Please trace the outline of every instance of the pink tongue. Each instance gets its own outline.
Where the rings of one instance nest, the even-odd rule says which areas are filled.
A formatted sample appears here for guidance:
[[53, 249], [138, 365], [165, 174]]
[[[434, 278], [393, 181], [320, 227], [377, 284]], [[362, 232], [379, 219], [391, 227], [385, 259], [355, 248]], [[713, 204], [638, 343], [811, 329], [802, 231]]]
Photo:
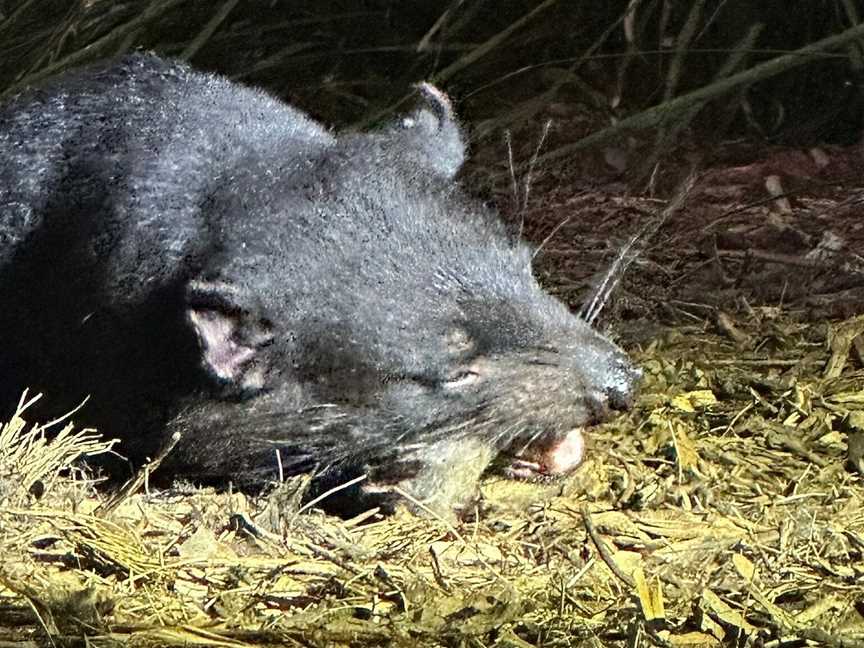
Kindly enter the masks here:
[[539, 476], [558, 476], [566, 474], [576, 468], [582, 461], [584, 454], [584, 441], [581, 429], [576, 428], [570, 431], [564, 438], [548, 444], [530, 447], [518, 458], [514, 459], [508, 472], [513, 478], [528, 479], [535, 478]]
[[574, 429], [569, 432], [566, 437], [547, 450], [545, 463], [549, 473], [557, 475], [567, 473], [574, 469], [582, 462], [584, 455], [584, 440], [580, 429]]

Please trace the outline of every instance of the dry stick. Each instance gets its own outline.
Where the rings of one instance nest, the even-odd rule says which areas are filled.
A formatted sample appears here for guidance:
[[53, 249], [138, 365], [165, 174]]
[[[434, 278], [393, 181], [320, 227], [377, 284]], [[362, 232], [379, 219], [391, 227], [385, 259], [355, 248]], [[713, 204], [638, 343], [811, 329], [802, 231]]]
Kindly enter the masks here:
[[146, 480], [149, 474], [153, 472], [173, 449], [179, 441], [181, 437], [180, 432], [175, 432], [161, 449], [155, 458], [141, 467], [134, 477], [129, 480], [111, 497], [98, 507], [94, 512], [96, 514], [106, 514], [111, 512], [116, 509], [119, 505], [138, 490]]
[[187, 0], [165, 0], [164, 2], [151, 4], [147, 9], [134, 19], [117, 27], [107, 34], [60, 60], [56, 61], [33, 73], [4, 90], [0, 96], [6, 96], [16, 92], [24, 87], [49, 76], [63, 69], [76, 65], [96, 56], [105, 48], [113, 42], [138, 29], [148, 22], [161, 14]]
[[212, 36], [234, 8], [238, 5], [239, 0], [227, 0], [208, 22], [205, 26], [186, 48], [180, 53], [180, 59], [189, 61]]
[[586, 531], [596, 547], [602, 559], [613, 573], [617, 577], [632, 589], [636, 587], [633, 579], [622, 571], [615, 561], [609, 549], [600, 536], [593, 523], [590, 513], [587, 506], [583, 505], [580, 512]]
[[550, 232], [541, 242], [533, 253], [532, 256], [532, 261], [537, 257], [540, 252], [544, 251], [545, 247], [558, 231], [568, 224], [572, 218], [573, 214], [569, 215], [555, 226]]
[[340, 484], [330, 489], [319, 495], [300, 507], [293, 515], [290, 522], [293, 524], [294, 520], [305, 511], [310, 509], [331, 495], [348, 488], [368, 478], [366, 473], [360, 476], [342, 484]]
[[723, 95], [740, 86], [773, 77], [781, 73], [809, 63], [824, 50], [836, 48], [857, 39], [864, 38], [864, 24], [859, 24], [837, 35], [831, 36], [796, 50], [792, 53], [772, 59], [739, 73], [631, 116], [610, 127], [593, 134], [578, 141], [542, 155], [537, 161], [544, 163], [566, 157], [576, 152], [605, 142], [628, 130], [653, 127], [671, 116], [685, 111], [694, 106]]

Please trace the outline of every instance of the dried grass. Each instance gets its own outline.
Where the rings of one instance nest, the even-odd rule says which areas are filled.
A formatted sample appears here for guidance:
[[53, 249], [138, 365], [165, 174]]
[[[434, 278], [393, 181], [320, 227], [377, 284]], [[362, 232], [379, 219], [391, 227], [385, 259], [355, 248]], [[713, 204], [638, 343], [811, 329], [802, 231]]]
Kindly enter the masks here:
[[[846, 464], [846, 436], [864, 409], [864, 378], [851, 333], [860, 333], [861, 318], [830, 327], [795, 323], [758, 309], [750, 322], [736, 322], [747, 344], [699, 330], [671, 330], [640, 355], [648, 377], [636, 413], [596, 432], [589, 460], [567, 482], [542, 485], [490, 479], [483, 484], [485, 503], [477, 518], [451, 531], [444, 523], [401, 513], [389, 519], [339, 520], [315, 512], [298, 516], [265, 500], [207, 490], [132, 495], [113, 510], [99, 509], [102, 496], [68, 470], [72, 458], [107, 450], [88, 433], [74, 434], [68, 425], [55, 442], [46, 442], [39, 427], [24, 433], [23, 410], [3, 430], [0, 458], [8, 486], [0, 511], [0, 642], [72, 641], [84, 636], [95, 645], [470, 645], [543, 646], [651, 644], [711, 646], [810, 640], [832, 646], [864, 646], [864, 478]], [[28, 494], [37, 479], [46, 485], [41, 498]]]

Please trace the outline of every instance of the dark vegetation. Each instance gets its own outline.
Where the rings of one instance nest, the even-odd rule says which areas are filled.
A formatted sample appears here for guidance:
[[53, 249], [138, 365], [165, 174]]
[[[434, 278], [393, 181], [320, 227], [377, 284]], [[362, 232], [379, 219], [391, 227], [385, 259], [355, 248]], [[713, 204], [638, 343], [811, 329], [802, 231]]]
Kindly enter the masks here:
[[[560, 102], [581, 105], [580, 113], [619, 119], [858, 25], [863, 6], [854, 0], [796, 0], [756, 3], [745, 0], [703, 0], [691, 3], [655, 0], [597, 2], [456, 0], [451, 2], [329, 1], [316, 2], [155, 0], [151, 2], [8, 0], [0, 6], [0, 85], [6, 92], [63, 69], [142, 47], [267, 88], [332, 124], [367, 123], [405, 95], [412, 83], [428, 79], [444, 87], [460, 102], [460, 114], [472, 126], [494, 119], [482, 132], [491, 133], [491, 126], [523, 127], [538, 123], [532, 114]], [[701, 140], [747, 135], [794, 142], [854, 142], [861, 127], [862, 59], [860, 40], [851, 39], [834, 47], [800, 56], [803, 66], [742, 84], [691, 117]]]

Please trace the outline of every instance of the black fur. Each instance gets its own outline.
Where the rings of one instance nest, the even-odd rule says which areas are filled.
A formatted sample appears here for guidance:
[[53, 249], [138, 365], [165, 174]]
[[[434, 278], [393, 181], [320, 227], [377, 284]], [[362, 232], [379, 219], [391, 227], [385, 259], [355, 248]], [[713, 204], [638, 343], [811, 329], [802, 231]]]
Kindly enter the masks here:
[[453, 178], [464, 158], [464, 143], [445, 96], [424, 85], [425, 104], [379, 133], [333, 135], [298, 111], [258, 91], [151, 56], [139, 55], [80, 71], [13, 99], [0, 110], [0, 405], [12, 406], [25, 386], [45, 391], [54, 415], [93, 395], [78, 419], [124, 441], [121, 449], [137, 462], [153, 454], [173, 430], [184, 436], [160, 473], [203, 481], [260, 484], [277, 476], [277, 449], [285, 474], [325, 467], [319, 485], [366, 470], [374, 484], [413, 484], [419, 497], [434, 497], [459, 470], [478, 474], [498, 451], [542, 437], [557, 437], [628, 406], [636, 374], [618, 349], [539, 288], [532, 274], [528, 247], [511, 239], [493, 212], [466, 198]]

